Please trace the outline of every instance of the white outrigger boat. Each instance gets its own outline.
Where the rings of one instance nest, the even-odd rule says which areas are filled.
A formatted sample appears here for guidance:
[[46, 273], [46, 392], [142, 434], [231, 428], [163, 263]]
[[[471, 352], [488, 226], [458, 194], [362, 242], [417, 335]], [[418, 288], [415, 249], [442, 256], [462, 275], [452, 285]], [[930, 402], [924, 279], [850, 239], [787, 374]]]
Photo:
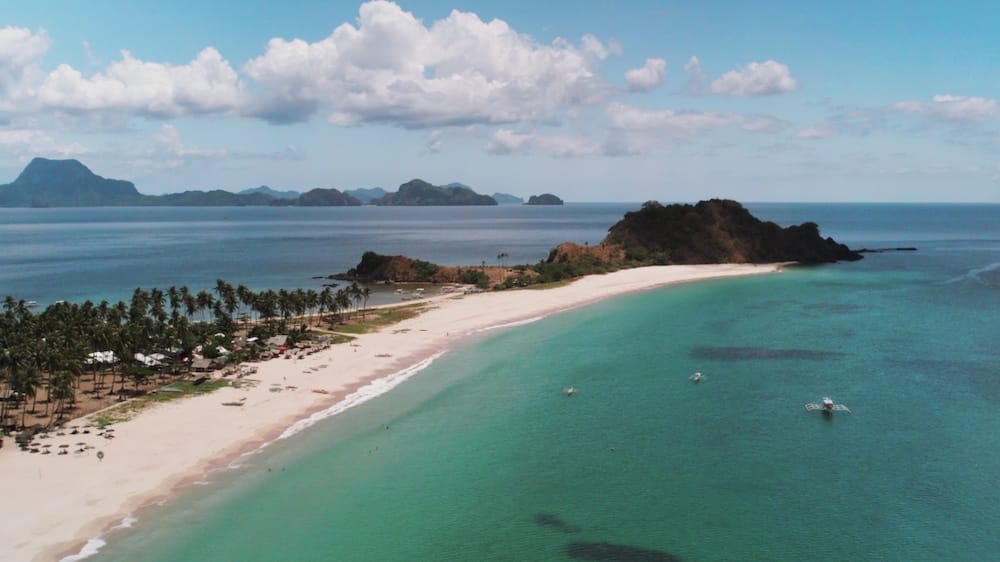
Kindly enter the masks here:
[[830, 414], [835, 411], [846, 411], [847, 413], [851, 413], [850, 409], [845, 404], [835, 404], [832, 399], [825, 397], [821, 399], [821, 403], [809, 403], [805, 404], [805, 411], [820, 410], [825, 414]]

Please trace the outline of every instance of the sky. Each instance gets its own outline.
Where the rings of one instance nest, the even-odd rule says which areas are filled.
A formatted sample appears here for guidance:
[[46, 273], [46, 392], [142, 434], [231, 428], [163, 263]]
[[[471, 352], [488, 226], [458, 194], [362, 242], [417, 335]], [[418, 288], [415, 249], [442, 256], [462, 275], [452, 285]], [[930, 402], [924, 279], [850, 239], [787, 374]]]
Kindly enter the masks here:
[[99, 175], [133, 181], [141, 193], [156, 194], [196, 189], [238, 190], [263, 185], [283, 189], [382, 187], [391, 191], [414, 177], [439, 185], [459, 181], [482, 193], [555, 194], [570, 202], [690, 201], [722, 196], [742, 201], [867, 202], [1000, 202], [1000, 2], [880, 2], [564, 0], [287, 1], [132, 1], [6, 0], [0, 4], [0, 183], [11, 182], [33, 157], [78, 159]]

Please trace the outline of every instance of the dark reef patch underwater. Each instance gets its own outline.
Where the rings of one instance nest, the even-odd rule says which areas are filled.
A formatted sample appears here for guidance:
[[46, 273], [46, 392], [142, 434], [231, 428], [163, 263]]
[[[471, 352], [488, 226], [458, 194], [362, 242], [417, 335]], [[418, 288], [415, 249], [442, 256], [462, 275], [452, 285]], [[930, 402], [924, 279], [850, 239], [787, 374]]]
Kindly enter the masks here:
[[761, 347], [734, 347], [698, 346], [691, 349], [691, 358], [703, 360], [737, 361], [760, 360], [805, 360], [822, 361], [842, 358], [845, 353], [804, 349], [776, 349]]

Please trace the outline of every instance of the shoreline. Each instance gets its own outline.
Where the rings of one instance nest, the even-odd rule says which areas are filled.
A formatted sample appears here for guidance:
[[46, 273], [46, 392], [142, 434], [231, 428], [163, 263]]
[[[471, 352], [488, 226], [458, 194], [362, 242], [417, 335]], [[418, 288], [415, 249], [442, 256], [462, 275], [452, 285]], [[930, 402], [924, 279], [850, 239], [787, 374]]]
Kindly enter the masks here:
[[[371, 334], [362, 334], [351, 344], [339, 345], [301, 359], [273, 359], [259, 364], [255, 385], [241, 388], [227, 387], [208, 394], [156, 406], [125, 422], [114, 424], [114, 439], [100, 439], [94, 435], [53, 437], [50, 445], [72, 447], [72, 442], [97, 442], [104, 460], [89, 452], [60, 455], [25, 454], [12, 448], [0, 449], [0, 488], [10, 509], [0, 539], [0, 559], [51, 560], [81, 556], [122, 527], [127, 518], [167, 503], [179, 490], [233, 466], [239, 459], [351, 407], [377, 397], [415, 375], [443, 353], [489, 331], [508, 328], [624, 294], [692, 281], [778, 272], [786, 264], [722, 264], [716, 265], [644, 267], [580, 278], [567, 285], [541, 290], [524, 290], [436, 296], [421, 301], [429, 306], [419, 315]], [[245, 405], [225, 408], [221, 403], [237, 399]], [[66, 426], [83, 423], [77, 419]]]

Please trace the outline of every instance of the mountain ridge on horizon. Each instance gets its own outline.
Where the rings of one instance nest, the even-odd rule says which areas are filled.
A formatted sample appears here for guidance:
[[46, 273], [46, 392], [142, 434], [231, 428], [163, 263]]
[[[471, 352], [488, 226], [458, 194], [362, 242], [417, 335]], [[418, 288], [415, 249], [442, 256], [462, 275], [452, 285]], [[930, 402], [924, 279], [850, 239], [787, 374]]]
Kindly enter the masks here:
[[91, 207], [114, 206], [354, 206], [366, 204], [401, 206], [472, 205], [498, 205], [492, 196], [477, 193], [466, 185], [456, 182], [440, 186], [435, 186], [423, 180], [415, 179], [400, 185], [399, 192], [388, 192], [380, 187], [351, 189], [342, 191], [334, 188], [318, 188], [303, 192], [292, 190], [279, 191], [265, 185], [234, 192], [220, 189], [208, 190], [192, 190], [156, 195], [140, 193], [133, 182], [97, 175], [77, 159], [51, 159], [36, 157], [31, 160], [14, 181], [0, 186], [0, 207]]

